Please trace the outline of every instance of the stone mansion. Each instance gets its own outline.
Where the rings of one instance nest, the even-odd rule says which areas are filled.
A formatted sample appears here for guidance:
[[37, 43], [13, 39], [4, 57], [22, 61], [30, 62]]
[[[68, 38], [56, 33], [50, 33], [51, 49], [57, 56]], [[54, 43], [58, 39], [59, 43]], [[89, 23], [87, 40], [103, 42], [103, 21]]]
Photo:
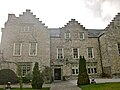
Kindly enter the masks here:
[[120, 77], [120, 13], [118, 13], [109, 25], [104, 29], [86, 29], [79, 23], [75, 19], [71, 19], [64, 27], [58, 28], [49, 28], [42, 23], [31, 11], [27, 9], [23, 14], [18, 16], [17, 18], [14, 14], [10, 14], [9, 13], [7, 22], [5, 22], [5, 27], [1, 29], [2, 33], [1, 43], [0, 47], [1, 51], [0, 62], [0, 70], [5, 69], [10, 69], [14, 71], [17, 75], [17, 71], [15, 63], [19, 63], [22, 67], [23, 72], [23, 76], [32, 71], [35, 62], [39, 62], [39, 67], [41, 70], [45, 67], [43, 66], [48, 66], [52, 68], [54, 81], [55, 80], [62, 80], [63, 78], [64, 77], [72, 79], [76, 78], [78, 74], [78, 67], [79, 57], [80, 55], [85, 57], [87, 63], [86, 64], [87, 71], [89, 76], [92, 77], [101, 77], [101, 74], [104, 70], [104, 73], [112, 77]]

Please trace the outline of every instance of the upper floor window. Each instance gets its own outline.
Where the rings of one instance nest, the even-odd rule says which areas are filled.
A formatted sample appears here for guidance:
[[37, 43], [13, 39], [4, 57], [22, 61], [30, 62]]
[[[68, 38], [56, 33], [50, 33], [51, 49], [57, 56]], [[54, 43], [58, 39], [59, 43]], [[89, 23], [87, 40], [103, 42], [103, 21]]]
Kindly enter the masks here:
[[118, 52], [120, 55], [120, 43], [117, 44], [118, 48]]
[[72, 48], [73, 54], [73, 58], [76, 58], [74, 59], [79, 58], [79, 48]]
[[65, 35], [65, 39], [70, 39], [70, 32], [66, 32]]
[[29, 55], [32, 56], [36, 56], [37, 54], [37, 43], [33, 42], [29, 44]]
[[21, 56], [22, 44], [23, 43], [14, 43], [14, 47], [13, 54], [15, 56]]
[[63, 59], [64, 58], [63, 53], [63, 48], [57, 48], [57, 59]]
[[93, 51], [93, 47], [89, 47], [87, 48], [88, 58], [94, 58]]
[[80, 39], [85, 39], [84, 34], [84, 32], [80, 32]]

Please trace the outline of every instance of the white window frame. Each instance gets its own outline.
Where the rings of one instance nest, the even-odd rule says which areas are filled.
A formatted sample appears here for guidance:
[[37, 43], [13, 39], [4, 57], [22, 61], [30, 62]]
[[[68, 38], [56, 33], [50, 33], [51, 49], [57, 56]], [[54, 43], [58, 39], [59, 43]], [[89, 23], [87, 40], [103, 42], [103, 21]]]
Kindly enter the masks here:
[[[64, 49], [62, 48], [57, 48], [57, 59], [64, 59]], [[58, 58], [59, 54], [58, 56], [58, 49], [62, 49], [62, 58]]]
[[[37, 56], [37, 44], [36, 42], [33, 42], [29, 43], [29, 56]], [[31, 50], [31, 44], [34, 43], [36, 44], [36, 46], [35, 51], [36, 49], [35, 55], [32, 55], [30, 54]]]
[[[97, 74], [97, 64], [91, 63], [90, 62], [89, 67], [87, 64], [87, 72], [89, 75], [93, 74]], [[90, 69], [90, 73], [88, 73], [88, 67]], [[95, 73], [95, 69], [96, 67], [96, 71]], [[92, 71], [93, 69], [93, 73]]]
[[[71, 35], [70, 37], [70, 32], [66, 32], [65, 35], [65, 39], [70, 39]], [[67, 36], [68, 33], [68, 38]]]
[[[85, 32], [80, 32], [79, 35], [80, 39], [81, 39], [85, 39], [85, 34], [83, 33]], [[82, 33], [82, 38], [81, 37], [81, 33]]]
[[[24, 76], [29, 72], [32, 70], [32, 63], [30, 62], [19, 62], [20, 67], [21, 65], [22, 70], [22, 75]], [[28, 72], [28, 65], [30, 69], [29, 70]], [[25, 74], [23, 71], [23, 70], [25, 70]]]
[[[73, 74], [73, 70], [72, 72], [72, 75], [77, 75], [79, 74], [79, 65], [77, 64], [72, 64], [72, 70], [74, 69], [75, 73], [76, 74]], [[78, 73], [76, 73], [76, 68], [78, 70]], [[76, 67], [76, 66], [77, 66], [78, 67]]]
[[[79, 59], [79, 54], [80, 56], [79, 52], [79, 48], [72, 48], [72, 55], [74, 59]], [[77, 49], [78, 55], [78, 57], [74, 57], [74, 49]]]
[[[13, 52], [13, 56], [21, 56], [22, 48], [22, 43], [14, 43]], [[15, 54], [16, 48], [16, 44], [20, 44], [20, 54], [18, 55], [19, 54]]]
[[[94, 57], [94, 51], [93, 47], [87, 47], [87, 55], [89, 59], [95, 58]], [[88, 52], [88, 48], [92, 48], [92, 57], [89, 57]]]

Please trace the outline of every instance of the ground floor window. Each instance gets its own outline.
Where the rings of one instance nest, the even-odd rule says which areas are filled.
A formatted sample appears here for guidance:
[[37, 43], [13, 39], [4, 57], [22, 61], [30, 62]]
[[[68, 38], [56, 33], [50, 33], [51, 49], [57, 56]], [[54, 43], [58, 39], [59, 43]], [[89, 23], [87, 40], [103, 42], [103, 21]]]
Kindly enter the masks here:
[[31, 71], [31, 62], [20, 62], [19, 65], [21, 66], [22, 72], [23, 77], [24, 76], [29, 72]]
[[72, 67], [72, 75], [78, 75], [79, 70], [78, 69], [78, 64], [73, 64]]
[[96, 74], [97, 72], [97, 63], [87, 63], [87, 70], [88, 74]]

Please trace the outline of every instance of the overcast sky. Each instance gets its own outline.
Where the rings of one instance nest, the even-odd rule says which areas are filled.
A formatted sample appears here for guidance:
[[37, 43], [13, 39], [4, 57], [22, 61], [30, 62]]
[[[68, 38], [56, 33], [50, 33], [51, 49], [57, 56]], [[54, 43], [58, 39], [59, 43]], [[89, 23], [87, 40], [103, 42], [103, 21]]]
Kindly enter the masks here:
[[19, 14], [21, 14], [27, 10], [25, 9], [31, 9], [31, 13], [32, 11], [34, 15], [36, 15], [37, 18], [41, 18], [39, 20], [43, 22], [44, 24], [50, 28], [56, 28], [63, 27], [66, 23], [72, 19], [75, 19], [85, 27], [91, 29], [102, 29], [106, 27], [118, 12], [120, 12], [120, 0], [0, 0], [0, 28], [2, 28], [4, 27], [4, 23], [6, 22], [8, 17], [8, 13], [12, 14], [12, 13], [16, 15], [18, 18]]

